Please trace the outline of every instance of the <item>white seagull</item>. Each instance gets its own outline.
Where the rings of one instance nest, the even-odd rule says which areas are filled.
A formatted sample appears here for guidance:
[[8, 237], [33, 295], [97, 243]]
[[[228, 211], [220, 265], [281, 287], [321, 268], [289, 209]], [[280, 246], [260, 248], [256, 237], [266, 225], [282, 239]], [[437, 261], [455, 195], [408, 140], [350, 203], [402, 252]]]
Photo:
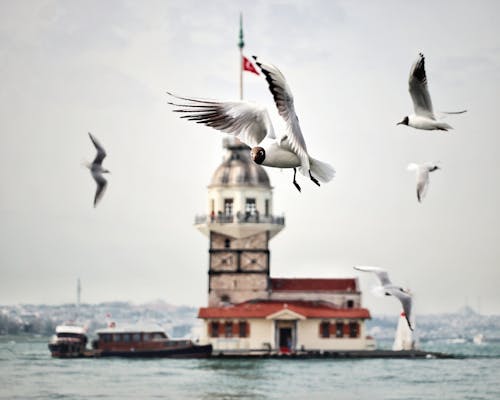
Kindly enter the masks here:
[[410, 293], [404, 289], [400, 287], [395, 285], [390, 281], [387, 271], [379, 267], [371, 266], [354, 266], [354, 269], [365, 272], [372, 272], [376, 274], [381, 283], [383, 290], [387, 296], [391, 295], [399, 299], [402, 305], [406, 320], [410, 329], [413, 330], [410, 320], [411, 311], [412, 305], [412, 298]]
[[418, 202], [421, 202], [427, 191], [429, 183], [429, 176], [430, 172], [433, 172], [441, 168], [437, 165], [433, 163], [427, 162], [429, 163], [418, 164], [414, 163], [410, 163], [407, 168], [411, 171], [415, 171], [416, 175], [416, 183], [417, 181], [416, 191]]
[[235, 136], [241, 141], [251, 147], [251, 156], [254, 162], [261, 165], [279, 168], [293, 168], [294, 172], [293, 183], [297, 189], [302, 190], [296, 181], [296, 168], [311, 179], [316, 185], [320, 186], [319, 181], [328, 182], [334, 177], [335, 171], [331, 165], [313, 158], [309, 155], [294, 107], [293, 96], [283, 74], [273, 65], [261, 62], [254, 56], [257, 64], [265, 76], [279, 113], [286, 123], [286, 130], [277, 138], [267, 110], [264, 106], [245, 101], [222, 101], [183, 97], [167, 92], [170, 96], [185, 102], [180, 104], [168, 102], [177, 108], [173, 112], [184, 113], [181, 117], [200, 123]]
[[[409, 79], [409, 90], [413, 103], [415, 113], [405, 117], [401, 122], [396, 125], [406, 125], [417, 129], [428, 130], [439, 130], [446, 131], [453, 128], [448, 124], [437, 119], [434, 113], [430, 95], [427, 86], [427, 81], [424, 63], [425, 59], [423, 54], [419, 52], [419, 56], [411, 68]], [[465, 113], [467, 110], [452, 112], [443, 112], [439, 114], [458, 114]]]
[[110, 173], [110, 171], [102, 167], [102, 160], [106, 157], [106, 153], [104, 149], [100, 144], [94, 136], [89, 132], [89, 136], [95, 147], [97, 151], [97, 153], [92, 163], [87, 163], [86, 165], [90, 170], [91, 174], [97, 185], [94, 200], [94, 207], [95, 207], [103, 195], [105, 190], [107, 186], [107, 182], [103, 175], [105, 173]]

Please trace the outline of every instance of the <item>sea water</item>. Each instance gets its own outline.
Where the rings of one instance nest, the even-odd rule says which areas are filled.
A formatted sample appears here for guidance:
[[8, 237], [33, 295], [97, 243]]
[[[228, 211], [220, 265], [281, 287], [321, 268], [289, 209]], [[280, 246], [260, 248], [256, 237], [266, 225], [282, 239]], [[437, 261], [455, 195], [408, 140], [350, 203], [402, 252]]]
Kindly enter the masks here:
[[48, 338], [13, 337], [0, 337], [0, 399], [259, 399], [399, 399], [432, 399], [447, 400], [483, 399], [500, 400], [500, 343], [477, 345], [471, 343], [453, 344], [442, 342], [422, 344], [423, 349], [463, 355], [461, 359], [329, 359], [307, 360], [281, 359], [229, 360], [211, 359], [199, 360], [102, 358], [98, 359], [52, 359], [47, 347]]

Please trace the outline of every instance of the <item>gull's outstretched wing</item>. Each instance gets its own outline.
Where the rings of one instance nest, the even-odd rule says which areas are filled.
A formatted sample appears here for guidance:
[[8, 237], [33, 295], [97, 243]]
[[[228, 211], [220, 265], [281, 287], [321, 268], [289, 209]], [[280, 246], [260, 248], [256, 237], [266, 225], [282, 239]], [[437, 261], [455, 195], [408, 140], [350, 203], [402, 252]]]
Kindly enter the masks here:
[[412, 331], [413, 329], [410, 320], [412, 305], [412, 299], [411, 295], [401, 289], [397, 288], [391, 288], [387, 290], [390, 294], [399, 299], [402, 304], [404, 313], [409, 327]]
[[107, 181], [103, 176], [102, 174], [94, 173], [92, 175], [96, 183], [96, 189], [94, 201], [94, 208], [100, 200], [104, 194], [105, 190], [107, 186]]
[[435, 119], [433, 109], [432, 103], [428, 89], [425, 68], [425, 60], [424, 56], [421, 52], [418, 58], [412, 66], [409, 78], [409, 91], [413, 102], [415, 114], [420, 116], [424, 116], [428, 118]]
[[367, 272], [372, 272], [376, 274], [380, 281], [383, 286], [390, 285], [391, 285], [391, 282], [388, 276], [388, 275], [387, 271], [382, 268], [374, 266], [354, 266], [353, 268], [360, 271]]
[[173, 111], [183, 114], [180, 117], [205, 125], [226, 133], [231, 134], [237, 137], [243, 142], [252, 147], [258, 145], [266, 136], [273, 139], [275, 138], [274, 130], [266, 108], [253, 103], [242, 101], [220, 101], [183, 97], [167, 92], [170, 96], [182, 101], [180, 103], [168, 102], [175, 107]]
[[95, 159], [93, 160], [93, 164], [101, 164], [103, 160], [106, 156], [106, 152], [102, 146], [94, 136], [89, 132], [89, 136], [95, 147], [97, 151], [97, 153]]
[[421, 202], [427, 191], [428, 186], [429, 182], [429, 170], [424, 166], [420, 166], [417, 171], [416, 175], [417, 185], [416, 189], [418, 202]]
[[94, 179], [97, 186], [95, 191], [94, 202], [94, 207], [95, 207], [104, 194], [108, 185], [108, 183], [102, 174], [97, 173], [93, 173], [92, 176]]
[[306, 144], [304, 139], [294, 107], [294, 103], [293, 96], [284, 76], [278, 68], [273, 65], [259, 61], [256, 56], [252, 56], [263, 73], [267, 81], [275, 102], [277, 108], [280, 115], [285, 121], [287, 125], [287, 133], [280, 138], [280, 141], [286, 138], [292, 150], [298, 155], [302, 162], [302, 166], [309, 168], [309, 161]]
[[468, 111], [466, 110], [463, 110], [459, 111], [442, 111], [438, 112], [438, 116], [441, 118], [445, 118], [448, 115], [453, 115], [462, 114]]

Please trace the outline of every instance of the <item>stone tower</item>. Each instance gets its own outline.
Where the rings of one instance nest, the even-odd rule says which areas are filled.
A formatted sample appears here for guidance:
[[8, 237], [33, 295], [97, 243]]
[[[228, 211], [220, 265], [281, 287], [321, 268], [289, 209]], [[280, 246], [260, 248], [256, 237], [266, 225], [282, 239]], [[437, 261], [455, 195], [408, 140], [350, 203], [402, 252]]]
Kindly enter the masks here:
[[223, 143], [225, 153], [223, 162], [215, 171], [208, 187], [208, 215], [196, 216], [195, 226], [209, 238], [209, 268], [208, 307], [215, 307], [227, 304], [235, 304], [254, 299], [267, 299], [270, 287], [270, 261], [269, 240], [284, 228], [284, 217], [273, 216], [272, 188], [265, 169], [251, 160], [249, 147], [233, 138], [226, 138]]

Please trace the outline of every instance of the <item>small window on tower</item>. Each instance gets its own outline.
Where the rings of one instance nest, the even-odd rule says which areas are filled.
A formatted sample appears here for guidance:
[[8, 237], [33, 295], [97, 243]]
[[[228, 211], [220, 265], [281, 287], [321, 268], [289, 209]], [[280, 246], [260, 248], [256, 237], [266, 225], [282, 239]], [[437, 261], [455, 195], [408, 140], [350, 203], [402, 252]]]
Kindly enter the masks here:
[[270, 203], [269, 199], [266, 199], [265, 202], [265, 216], [268, 217], [270, 212]]
[[228, 238], [226, 238], [224, 242], [224, 247], [226, 248], [230, 248], [231, 246], [231, 240]]
[[245, 219], [247, 219], [252, 216], [256, 214], [255, 213], [257, 210], [257, 206], [255, 202], [255, 198], [247, 198], [245, 202]]
[[233, 212], [233, 199], [231, 198], [228, 198], [224, 199], [224, 212], [225, 216], [232, 216]]
[[347, 303], [347, 308], [353, 308], [354, 306], [354, 301], [352, 300], [348, 300]]

